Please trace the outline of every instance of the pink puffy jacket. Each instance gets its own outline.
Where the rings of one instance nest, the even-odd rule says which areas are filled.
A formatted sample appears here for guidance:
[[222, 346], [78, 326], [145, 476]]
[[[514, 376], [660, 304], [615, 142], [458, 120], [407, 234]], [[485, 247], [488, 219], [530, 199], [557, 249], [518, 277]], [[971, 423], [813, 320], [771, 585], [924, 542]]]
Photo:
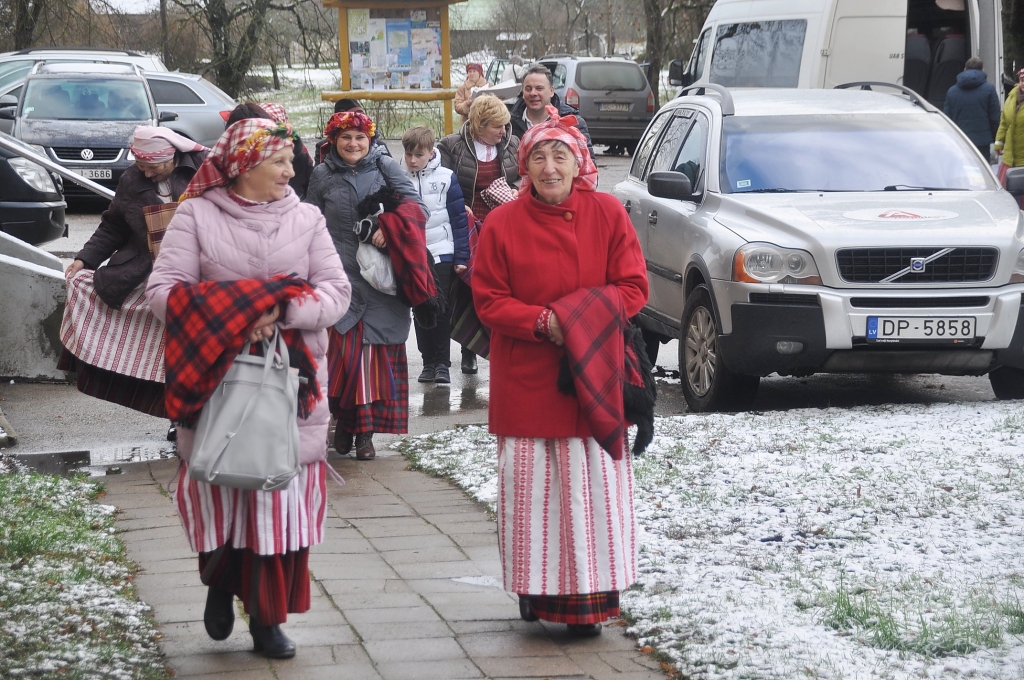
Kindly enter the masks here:
[[[147, 297], [156, 316], [165, 321], [167, 301], [171, 288], [179, 282], [191, 284], [209, 280], [230, 281], [248, 278], [265, 279], [276, 275], [293, 273], [309, 281], [317, 291], [318, 300], [291, 301], [285, 310], [281, 328], [299, 328], [318, 365], [317, 376], [323, 397], [308, 419], [299, 421], [301, 443], [300, 462], [305, 465], [326, 458], [326, 442], [330, 416], [327, 401], [327, 329], [341, 318], [349, 307], [351, 287], [321, 213], [314, 205], [301, 203], [290, 188], [286, 198], [259, 206], [243, 207], [230, 198], [224, 188], [207, 190], [202, 196], [184, 201], [178, 208], [168, 227], [147, 285]], [[194, 430], [178, 428], [178, 453], [186, 462], [191, 456]]]

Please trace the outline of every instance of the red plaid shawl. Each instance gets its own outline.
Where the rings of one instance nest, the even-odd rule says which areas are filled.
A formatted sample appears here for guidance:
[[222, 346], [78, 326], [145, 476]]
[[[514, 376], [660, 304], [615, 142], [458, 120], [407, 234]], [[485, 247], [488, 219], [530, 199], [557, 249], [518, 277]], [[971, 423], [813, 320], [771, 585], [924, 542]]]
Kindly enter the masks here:
[[387, 250], [394, 269], [399, 288], [398, 295], [410, 306], [416, 308], [432, 302], [437, 307], [437, 290], [433, 272], [433, 262], [426, 245], [425, 237], [426, 219], [423, 211], [417, 203], [403, 197], [395, 210], [382, 213], [378, 219], [378, 224], [383, 231], [387, 244]]
[[[207, 281], [192, 285], [180, 283], [173, 287], [168, 298], [166, 322], [166, 408], [169, 419], [190, 428], [197, 423], [202, 408], [221, 382], [235, 358], [242, 350], [248, 333], [261, 315], [275, 304], [307, 295], [315, 296], [315, 291], [307, 282], [294, 276], [278, 276], [269, 280]], [[293, 364], [308, 381], [299, 388], [299, 417], [307, 418], [322, 395], [316, 379], [317, 364], [297, 329], [281, 329]]]
[[640, 362], [632, 345], [625, 344], [624, 332], [628, 325], [618, 288], [610, 285], [600, 287], [577, 290], [550, 305], [562, 328], [572, 385], [592, 434], [601, 446], [616, 460], [621, 459], [627, 447], [626, 434], [627, 425], [624, 402], [624, 381], [641, 388], [646, 384], [639, 368]]

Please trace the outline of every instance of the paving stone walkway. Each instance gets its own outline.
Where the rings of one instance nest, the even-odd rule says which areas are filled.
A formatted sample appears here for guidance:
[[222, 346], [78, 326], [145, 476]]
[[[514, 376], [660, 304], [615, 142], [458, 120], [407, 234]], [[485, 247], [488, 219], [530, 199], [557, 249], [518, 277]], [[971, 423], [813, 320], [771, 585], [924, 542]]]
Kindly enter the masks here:
[[454, 680], [464, 678], [545, 678], [564, 680], [664, 680], [657, 663], [639, 651], [618, 625], [608, 625], [599, 638], [569, 638], [564, 626], [520, 621], [516, 599], [501, 589], [495, 525], [484, 509], [448, 482], [406, 469], [406, 461], [396, 453], [379, 451], [376, 461], [358, 462], [344, 457], [330, 460], [347, 481], [345, 488], [330, 482], [326, 541], [311, 551], [310, 568], [314, 579], [310, 612], [290, 616], [284, 630], [298, 645], [298, 655], [290, 661], [269, 661], [251, 652], [251, 639], [241, 618], [228, 641], [214, 642], [207, 637], [202, 621], [206, 590], [199, 581], [196, 558], [190, 551], [166, 486], [178, 468], [175, 460], [125, 466], [125, 474], [107, 477], [105, 502], [120, 508], [118, 524], [130, 556], [144, 568], [136, 580], [140, 598], [152, 605], [162, 636], [162, 648], [176, 677], [234, 679]]

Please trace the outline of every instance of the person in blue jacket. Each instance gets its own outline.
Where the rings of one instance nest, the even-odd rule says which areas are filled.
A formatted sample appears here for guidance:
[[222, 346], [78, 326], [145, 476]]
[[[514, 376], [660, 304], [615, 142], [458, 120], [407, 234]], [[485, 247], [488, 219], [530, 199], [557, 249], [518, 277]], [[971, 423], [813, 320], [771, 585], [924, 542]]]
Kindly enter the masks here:
[[[441, 155], [435, 147], [436, 136], [432, 130], [424, 126], [416, 126], [408, 130], [402, 137], [404, 156], [402, 163], [429, 212], [426, 227], [426, 242], [434, 262], [434, 270], [439, 297], [447, 307], [454, 276], [466, 271], [470, 254], [466, 208], [460, 184], [453, 171], [441, 165]], [[450, 365], [451, 324], [448, 310], [441, 310], [434, 328], [425, 328], [415, 323], [418, 348], [423, 357], [423, 370], [417, 379], [420, 383], [450, 384]]]
[[944, 106], [944, 113], [959, 126], [977, 147], [986, 159], [990, 159], [990, 150], [998, 129], [1001, 115], [1001, 103], [995, 86], [987, 82], [987, 77], [983, 70], [983, 61], [978, 58], [971, 58], [966, 63], [964, 71], [958, 75], [956, 84], [949, 89]]

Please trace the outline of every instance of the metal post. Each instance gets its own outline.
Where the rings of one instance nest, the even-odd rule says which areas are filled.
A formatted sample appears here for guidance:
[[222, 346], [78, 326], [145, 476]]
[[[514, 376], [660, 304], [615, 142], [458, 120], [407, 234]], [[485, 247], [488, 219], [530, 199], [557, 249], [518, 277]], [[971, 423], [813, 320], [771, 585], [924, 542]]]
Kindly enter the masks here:
[[71, 171], [19, 143], [13, 142], [0, 135], [0, 147], [38, 164], [66, 179], [74, 182], [105, 198], [112, 200], [115, 196], [115, 192], [101, 185]]

